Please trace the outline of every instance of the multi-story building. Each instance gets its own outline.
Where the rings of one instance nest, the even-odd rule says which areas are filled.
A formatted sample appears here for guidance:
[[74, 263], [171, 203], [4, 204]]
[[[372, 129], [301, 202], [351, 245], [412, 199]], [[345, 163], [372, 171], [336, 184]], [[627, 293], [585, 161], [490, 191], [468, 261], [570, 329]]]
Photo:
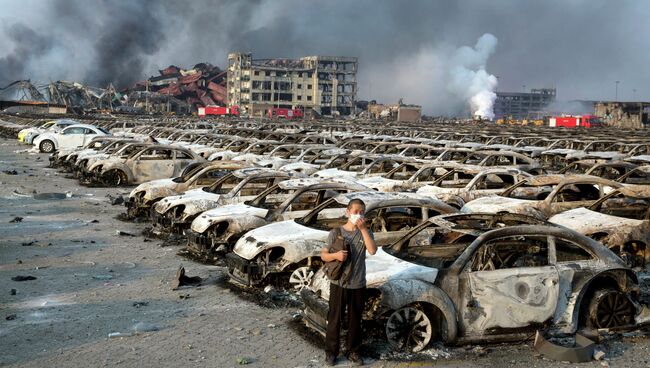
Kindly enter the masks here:
[[544, 88], [542, 89], [533, 89], [529, 92], [497, 92], [497, 97], [494, 106], [494, 111], [496, 118], [506, 118], [511, 117], [515, 119], [534, 118], [540, 117], [543, 113], [546, 107], [555, 101], [556, 97], [556, 89]]
[[313, 110], [320, 114], [329, 115], [337, 112], [343, 115], [348, 115], [354, 111], [357, 88], [356, 76], [358, 64], [357, 57], [310, 56], [297, 59], [264, 59], [254, 60], [251, 53], [230, 53], [228, 57], [227, 82], [228, 105], [239, 105], [242, 111], [252, 116], [262, 116], [271, 107], [288, 108], [302, 108], [306, 110]]

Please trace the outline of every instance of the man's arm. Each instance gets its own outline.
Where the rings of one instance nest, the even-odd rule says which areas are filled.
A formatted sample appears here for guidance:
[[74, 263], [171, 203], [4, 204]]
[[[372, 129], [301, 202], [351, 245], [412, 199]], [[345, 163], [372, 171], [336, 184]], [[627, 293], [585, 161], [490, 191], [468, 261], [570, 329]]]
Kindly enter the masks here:
[[377, 252], [377, 247], [373, 237], [368, 229], [365, 224], [366, 218], [361, 218], [363, 219], [358, 220], [356, 224], [357, 227], [360, 231], [363, 237], [364, 243], [369, 254], [373, 255]]
[[333, 231], [331, 231], [328, 238], [327, 245], [321, 251], [321, 259], [325, 262], [330, 262], [336, 260], [343, 262], [347, 257], [347, 251], [343, 250], [334, 253], [330, 253], [330, 248], [334, 241], [335, 236]]

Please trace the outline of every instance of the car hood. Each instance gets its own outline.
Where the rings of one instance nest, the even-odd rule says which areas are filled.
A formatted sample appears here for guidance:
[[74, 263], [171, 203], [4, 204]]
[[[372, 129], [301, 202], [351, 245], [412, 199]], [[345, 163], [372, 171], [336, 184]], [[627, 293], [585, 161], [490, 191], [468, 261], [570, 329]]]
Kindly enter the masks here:
[[204, 191], [203, 188], [198, 188], [187, 191], [183, 194], [166, 197], [156, 203], [155, 208], [156, 212], [163, 214], [170, 210], [172, 208], [177, 206], [184, 205], [185, 207], [184, 213], [191, 215], [211, 209], [217, 206], [222, 195]]
[[[233, 250], [236, 254], [245, 259], [251, 260], [261, 252], [270, 248], [291, 243], [297, 248], [305, 247], [310, 249], [299, 249], [310, 252], [314, 249], [320, 250], [326, 243], [329, 232], [308, 227], [300, 224], [293, 220], [276, 222], [250, 231], [243, 235], [237, 242]], [[285, 253], [284, 258], [291, 259], [291, 250], [285, 248]]]
[[642, 220], [629, 219], [621, 217], [604, 214], [584, 208], [578, 208], [569, 210], [553, 216], [548, 220], [550, 222], [564, 226], [583, 234], [592, 234], [600, 231], [604, 232], [615, 231], [629, 231], [629, 229], [647, 225], [650, 221]]
[[313, 174], [313, 176], [323, 178], [328, 178], [343, 177], [341, 176], [354, 178], [358, 177], [359, 173], [350, 171], [341, 170], [334, 168], [329, 168], [331, 169], [326, 169], [318, 171], [317, 172]]
[[473, 213], [474, 212], [493, 213], [504, 212], [524, 214], [528, 214], [529, 210], [537, 208], [541, 202], [541, 201], [519, 199], [499, 196], [490, 196], [476, 199], [467, 203], [461, 208], [461, 212]]
[[192, 222], [191, 229], [198, 233], [203, 233], [211, 226], [216, 223], [233, 219], [235, 217], [249, 217], [253, 216], [259, 218], [264, 218], [269, 210], [251, 206], [241, 203], [242, 204], [236, 204], [228, 205], [212, 209], [201, 214]]
[[129, 194], [129, 197], [134, 197], [138, 193], [145, 191], [145, 198], [157, 198], [157, 195], [163, 193], [168, 192], [172, 192], [167, 195], [172, 195], [176, 194], [175, 189], [179, 184], [173, 181], [173, 179], [167, 178], [163, 179], [154, 180], [140, 184]]
[[376, 287], [389, 282], [397, 280], [417, 279], [423, 281], [433, 284], [437, 278], [438, 270], [434, 268], [424, 266], [405, 261], [393, 256], [386, 252], [380, 246], [375, 255], [366, 254], [366, 283], [368, 287]]
[[379, 191], [384, 191], [389, 192], [394, 191], [400, 186], [404, 184], [404, 181], [385, 178], [380, 176], [371, 177], [360, 179], [358, 182], [371, 188], [375, 189]]

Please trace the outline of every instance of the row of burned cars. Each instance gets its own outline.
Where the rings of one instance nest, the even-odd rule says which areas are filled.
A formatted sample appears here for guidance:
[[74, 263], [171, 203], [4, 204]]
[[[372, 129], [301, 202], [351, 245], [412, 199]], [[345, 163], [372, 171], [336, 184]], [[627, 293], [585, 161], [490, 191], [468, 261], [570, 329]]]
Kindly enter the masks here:
[[602, 130], [584, 131], [553, 131], [543, 128], [501, 127], [486, 125], [432, 124], [425, 126], [377, 126], [355, 122], [315, 122], [291, 126], [269, 123], [244, 122], [181, 127], [162, 124], [146, 124], [92, 139], [81, 148], [54, 152], [49, 162], [87, 185], [135, 186], [126, 201], [126, 218], [151, 220], [154, 234], [186, 239], [186, 250], [203, 261], [226, 265], [232, 282], [255, 289], [271, 285], [296, 291], [304, 303], [304, 320], [315, 330], [325, 333], [329, 282], [321, 268], [320, 250], [325, 246], [329, 230], [345, 223], [345, 209], [350, 199], [361, 198], [366, 204], [366, 217], [380, 250], [367, 258], [367, 301], [364, 317], [382, 328], [389, 343], [397, 349], [419, 351], [434, 341], [455, 344], [525, 339], [540, 328], [552, 335], [570, 335], [583, 328], [616, 330], [638, 328], [649, 320], [640, 281], [650, 257], [650, 137], [641, 133]]

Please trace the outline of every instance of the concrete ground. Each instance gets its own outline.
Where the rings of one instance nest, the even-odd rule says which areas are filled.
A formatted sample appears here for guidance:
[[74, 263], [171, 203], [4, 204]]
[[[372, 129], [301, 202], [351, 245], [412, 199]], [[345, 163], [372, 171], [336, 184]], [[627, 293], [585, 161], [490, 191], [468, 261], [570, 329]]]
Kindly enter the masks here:
[[[227, 286], [223, 268], [194, 262], [177, 254], [181, 247], [163, 246], [161, 241], [141, 236], [146, 224], [121, 222], [116, 217], [125, 210], [121, 205], [111, 206], [106, 195], [128, 195], [129, 188], [86, 188], [56, 170], [47, 168], [47, 155], [14, 152], [27, 148], [12, 140], [1, 139], [0, 144], [0, 170], [16, 170], [16, 176], [0, 172], [0, 317], [0, 365], [14, 367], [86, 367], [90, 366], [227, 367], [246, 365], [261, 367], [319, 367], [323, 365], [322, 338], [303, 327], [298, 317], [299, 301], [290, 295], [279, 301], [270, 300], [269, 295], [242, 293]], [[516, 366], [539, 367], [564, 367], [568, 364], [546, 360], [535, 356], [530, 342], [488, 346], [449, 347], [435, 346], [420, 354], [412, 356], [392, 353], [381, 339], [368, 337], [367, 342], [372, 358], [369, 362], [373, 367], [420, 366], [467, 367]], [[594, 361], [579, 366], [650, 366], [650, 341], [641, 334], [631, 334], [626, 337], [613, 337], [600, 345], [607, 355], [604, 361]], [[180, 264], [185, 267], [188, 276], [201, 276], [204, 280], [199, 287], [186, 287], [173, 291], [170, 285]], [[23, 195], [32, 192], [65, 194], [64, 198], [37, 199]], [[34, 276], [35, 280], [13, 281], [15, 276]]]

